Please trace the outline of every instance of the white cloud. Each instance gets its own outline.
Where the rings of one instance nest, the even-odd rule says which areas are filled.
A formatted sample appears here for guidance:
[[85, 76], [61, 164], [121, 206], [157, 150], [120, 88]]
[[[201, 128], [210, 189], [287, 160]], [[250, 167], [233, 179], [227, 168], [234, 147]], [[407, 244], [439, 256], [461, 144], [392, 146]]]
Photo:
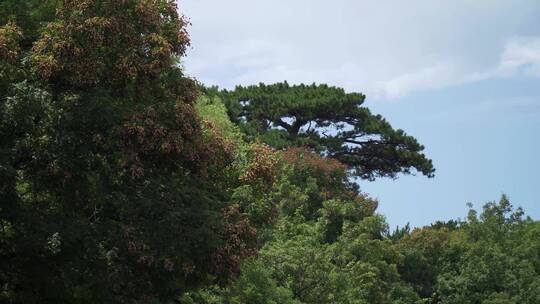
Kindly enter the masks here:
[[400, 75], [394, 78], [381, 83], [379, 89], [377, 96], [389, 99], [394, 99], [402, 97], [416, 90], [435, 89], [453, 85], [476, 82], [494, 78], [509, 77], [517, 75], [522, 75], [536, 77], [540, 77], [540, 36], [536, 37], [516, 37], [510, 38], [504, 47], [500, 56], [499, 62], [492, 67], [487, 67], [482, 71], [471, 71], [464, 68], [460, 69], [458, 64], [450, 62], [440, 62], [434, 65]]
[[379, 91], [376, 97], [382, 97], [388, 99], [393, 99], [402, 97], [417, 89], [432, 89], [442, 87], [451, 83], [455, 82], [457, 77], [454, 64], [446, 62], [441, 62], [434, 65], [401, 75], [397, 77], [381, 83], [379, 87]]
[[522, 37], [518, 38], [514, 38], [508, 42], [501, 57], [501, 61], [497, 70], [498, 74], [507, 76], [522, 72], [529, 75], [540, 76], [540, 37]]
[[[457, 84], [522, 73], [532, 76], [540, 74], [539, 44], [540, 30], [537, 17], [540, 12], [540, 3], [536, 0], [464, 0], [446, 1], [416, 0], [412, 1], [386, 0], [333, 0], [259, 0], [183, 0], [181, 9], [192, 21], [190, 32], [193, 39], [193, 48], [184, 61], [188, 72], [203, 82], [228, 87], [236, 85], [287, 80], [292, 83], [305, 82], [323, 82], [366, 93], [370, 98], [395, 99], [417, 91], [441, 88]], [[527, 34], [530, 38], [516, 38]]]

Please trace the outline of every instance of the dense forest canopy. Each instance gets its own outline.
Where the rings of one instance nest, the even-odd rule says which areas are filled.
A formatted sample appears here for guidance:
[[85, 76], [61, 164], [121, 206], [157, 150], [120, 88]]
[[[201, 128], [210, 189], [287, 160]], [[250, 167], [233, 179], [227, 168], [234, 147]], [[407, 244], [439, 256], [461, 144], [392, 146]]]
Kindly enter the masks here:
[[419, 172], [431, 178], [435, 170], [417, 140], [363, 107], [364, 95], [325, 85], [291, 85], [284, 83], [243, 87], [231, 91], [208, 88], [187, 76], [178, 63], [190, 44], [186, 20], [173, 0], [3, 0], [0, 4], [0, 302], [5, 303], [298, 303], [418, 303], [481, 304], [540, 303], [540, 222], [528, 218], [520, 208], [514, 208], [505, 195], [499, 202], [489, 202], [480, 212], [470, 209], [467, 218], [419, 228], [390, 230], [383, 215], [377, 213], [378, 201], [362, 193], [355, 180]]

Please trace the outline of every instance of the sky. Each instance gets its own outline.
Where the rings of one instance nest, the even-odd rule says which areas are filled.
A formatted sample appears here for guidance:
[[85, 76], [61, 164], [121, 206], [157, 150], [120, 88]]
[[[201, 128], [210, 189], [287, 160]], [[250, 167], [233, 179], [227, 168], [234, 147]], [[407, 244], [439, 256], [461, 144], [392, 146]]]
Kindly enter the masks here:
[[359, 182], [362, 190], [380, 201], [379, 212], [385, 215], [391, 227], [408, 223], [414, 227], [426, 225], [435, 221], [466, 217], [468, 201], [478, 209], [486, 202], [498, 200], [504, 192], [514, 205], [523, 207], [527, 215], [540, 219], [540, 46], [540, 0], [461, 0], [445, 1], [423, 0], [256, 0], [181, 0], [180, 11], [192, 21], [189, 29], [192, 45], [183, 63], [188, 74], [208, 85], [232, 88], [236, 85], [280, 82], [286, 80], [290, 83], [325, 83], [368, 95], [365, 104], [375, 113], [383, 115], [395, 128], [399, 128], [414, 136], [426, 147], [425, 152], [433, 161], [436, 168], [435, 177], [430, 179], [421, 175]]

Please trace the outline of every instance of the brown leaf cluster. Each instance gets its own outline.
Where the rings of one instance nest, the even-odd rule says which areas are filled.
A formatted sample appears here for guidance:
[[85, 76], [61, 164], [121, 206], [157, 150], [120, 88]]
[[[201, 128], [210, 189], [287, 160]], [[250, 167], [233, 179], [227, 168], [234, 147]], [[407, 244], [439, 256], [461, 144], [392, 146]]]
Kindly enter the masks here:
[[14, 22], [10, 22], [0, 28], [0, 58], [9, 61], [15, 61], [18, 57], [21, 50], [19, 44], [19, 43], [22, 38], [22, 32], [18, 26]]
[[340, 182], [347, 177], [347, 166], [332, 158], [323, 157], [318, 154], [313, 152], [306, 148], [302, 147], [292, 147], [283, 152], [283, 158], [285, 162], [295, 167], [295, 169], [303, 171], [310, 171], [311, 174], [316, 176], [327, 182]]
[[264, 144], [258, 143], [253, 143], [250, 147], [249, 151], [250, 157], [250, 162], [245, 171], [240, 177], [240, 180], [244, 182], [251, 183], [261, 180], [267, 188], [273, 187], [272, 186], [276, 180], [276, 172], [278, 164], [278, 155], [272, 149], [272, 148]]
[[34, 43], [32, 59], [38, 74], [44, 79], [76, 87], [90, 87], [101, 84], [110, 84], [118, 86], [157, 78], [164, 70], [174, 64], [173, 59], [183, 55], [190, 42], [185, 28], [188, 23], [183, 17], [178, 15], [174, 1], [166, 0], [121, 1], [113, 0], [68, 0], [59, 8], [57, 15], [62, 21], [48, 23], [39, 40]]

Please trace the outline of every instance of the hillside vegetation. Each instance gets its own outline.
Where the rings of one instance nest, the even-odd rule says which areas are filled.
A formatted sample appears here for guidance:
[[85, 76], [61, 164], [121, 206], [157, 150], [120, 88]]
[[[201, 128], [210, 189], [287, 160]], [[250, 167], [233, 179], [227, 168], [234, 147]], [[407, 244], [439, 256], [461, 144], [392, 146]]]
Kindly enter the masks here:
[[470, 209], [466, 219], [436, 223], [422, 228], [390, 230], [383, 215], [377, 212], [378, 202], [361, 191], [361, 181], [417, 173], [433, 178], [435, 169], [419, 141], [363, 107], [364, 95], [325, 85], [262, 84], [228, 90], [205, 86], [186, 75], [179, 64], [189, 46], [188, 23], [172, 0], [5, 0], [0, 2], [0, 303], [251, 303], [359, 303], [540, 304], [540, 223], [525, 216], [521, 208], [514, 208], [505, 196], [477, 211]]

